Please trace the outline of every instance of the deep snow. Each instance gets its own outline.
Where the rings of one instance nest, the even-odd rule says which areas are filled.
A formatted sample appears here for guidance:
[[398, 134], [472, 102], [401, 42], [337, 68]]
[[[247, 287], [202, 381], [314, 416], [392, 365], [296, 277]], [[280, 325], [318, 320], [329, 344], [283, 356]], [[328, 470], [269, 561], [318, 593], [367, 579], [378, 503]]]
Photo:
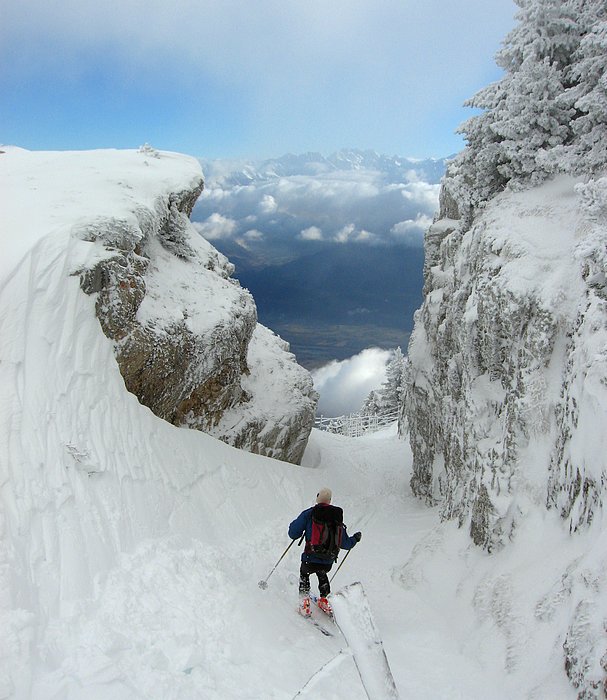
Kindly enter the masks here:
[[[346, 645], [341, 637], [326, 638], [296, 614], [298, 553], [294, 546], [270, 578], [268, 590], [261, 591], [255, 583], [267, 574], [288, 542], [287, 523], [312, 501], [319, 485], [330, 484], [351, 529], [362, 529], [363, 538], [333, 582], [334, 590], [354, 580], [363, 581], [401, 697], [420, 699], [574, 698], [562, 670], [557, 628], [535, 618], [535, 604], [547, 590], [546, 583], [576, 551], [555, 523], [533, 522], [519, 547], [492, 558], [478, 551], [454, 525], [437, 525], [436, 514], [408, 495], [409, 454], [393, 429], [367, 438], [349, 439], [314, 431], [302, 468], [239, 452], [199, 433], [177, 431], [139, 407], [151, 438], [155, 432], [180, 449], [179, 461], [158, 450], [172, 471], [180, 463], [196, 465], [197, 479], [188, 485], [149, 483], [125, 478], [122, 489], [132, 509], [114, 510], [115, 526], [130, 534], [130, 543], [103, 569], [104, 549], [99, 543], [89, 545], [89, 561], [99, 561], [93, 585], [86, 595], [74, 595], [74, 588], [86, 589], [91, 575], [73, 562], [63, 562], [65, 585], [58, 606], [18, 611], [19, 633], [35, 640], [31, 655], [14, 656], [11, 664], [21, 664], [23, 685], [15, 687], [15, 697], [29, 697], [25, 677], [32, 668], [32, 698], [290, 698]], [[347, 656], [322, 679], [322, 694], [309, 697], [365, 699], [352, 658]], [[79, 474], [79, 480], [98, 496], [87, 499], [100, 519], [116, 486], [108, 475]], [[67, 531], [48, 529], [46, 536], [66, 553], [74, 536], [67, 517], [57, 514]], [[50, 592], [41, 584], [42, 598]]]
[[[103, 334], [94, 313], [94, 300], [80, 291], [66, 234], [34, 210], [27, 240], [11, 236], [29, 214], [23, 201], [1, 228], [12, 252], [0, 279], [0, 698], [35, 699], [290, 699], [329, 661], [330, 671], [309, 697], [365, 700], [351, 655], [337, 656], [345, 644], [339, 633], [328, 639], [296, 614], [298, 553], [293, 546], [263, 591], [257, 587], [288, 544], [287, 526], [325, 485], [333, 489], [335, 503], [344, 507], [349, 531], [362, 530], [363, 537], [334, 581], [334, 589], [354, 581], [362, 581], [401, 697], [422, 700], [451, 699], [574, 698], [562, 667], [564, 572], [571, 565], [593, 571], [600, 554], [600, 527], [571, 539], [556, 515], [539, 509], [528, 514], [511, 546], [489, 557], [452, 523], [439, 524], [436, 510], [426, 508], [410, 494], [411, 454], [395, 428], [355, 440], [313, 431], [301, 468], [238, 451], [202, 433], [172, 426], [156, 417], [126, 391], [109, 341]], [[170, 176], [116, 189], [126, 204], [108, 198], [100, 214], [128, 215], [130, 197], [184, 185], [192, 173], [187, 160]], [[158, 165], [152, 154], [132, 154], [137, 177]], [[74, 213], [80, 216], [85, 206], [75, 202]]]

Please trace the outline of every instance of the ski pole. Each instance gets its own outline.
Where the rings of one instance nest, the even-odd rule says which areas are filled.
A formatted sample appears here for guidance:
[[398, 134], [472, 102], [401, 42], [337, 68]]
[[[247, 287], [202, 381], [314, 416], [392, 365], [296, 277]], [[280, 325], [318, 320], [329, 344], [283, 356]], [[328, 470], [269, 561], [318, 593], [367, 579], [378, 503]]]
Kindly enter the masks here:
[[345, 562], [349, 555], [352, 550], [351, 548], [350, 550], [348, 550], [342, 561], [329, 581], [332, 582], [335, 577]]
[[[261, 589], [265, 590], [268, 586], [267, 582], [270, 577], [279, 564], [287, 553], [295, 541], [295, 539], [293, 539], [274, 566], [266, 578], [266, 579], [258, 581], [258, 585]], [[300, 545], [304, 538], [305, 532], [303, 533], [299, 541], [298, 546]]]

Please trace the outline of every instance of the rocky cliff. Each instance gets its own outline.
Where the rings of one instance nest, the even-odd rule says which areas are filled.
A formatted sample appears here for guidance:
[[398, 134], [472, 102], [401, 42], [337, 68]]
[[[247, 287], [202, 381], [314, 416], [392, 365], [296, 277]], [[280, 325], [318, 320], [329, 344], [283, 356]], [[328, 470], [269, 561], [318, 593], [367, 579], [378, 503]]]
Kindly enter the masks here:
[[567, 673], [583, 698], [601, 697], [607, 663], [601, 613], [594, 621], [588, 610], [602, 610], [601, 596], [606, 590], [607, 559], [592, 550], [601, 529], [587, 527], [602, 517], [607, 481], [607, 439], [603, 428], [607, 407], [607, 319], [605, 231], [607, 227], [607, 178], [583, 183], [562, 175], [536, 189], [498, 194], [468, 226], [463, 226], [447, 192], [443, 192], [441, 213], [425, 238], [425, 302], [418, 312], [409, 350], [410, 365], [405, 410], [414, 457], [413, 492], [438, 508], [443, 519], [453, 519], [468, 529], [473, 542], [493, 553], [513, 540], [523, 519], [538, 510], [560, 521], [567, 531], [590, 533], [578, 540], [578, 556], [552, 587], [559, 590], [558, 607], [548, 591], [537, 607], [539, 620], [547, 599], [561, 610], [571, 605], [562, 642]]
[[[601, 498], [605, 459], [599, 459], [590, 419], [580, 424], [579, 411], [590, 401], [589, 414], [607, 406], [600, 349], [605, 321], [604, 278], [604, 253], [596, 220], [604, 193], [601, 183], [576, 187], [573, 179], [563, 177], [538, 189], [498, 195], [467, 231], [461, 231], [460, 221], [440, 216], [426, 236], [425, 301], [416, 318], [416, 327], [409, 350], [412, 367], [409, 380], [407, 410], [415, 461], [412, 490], [430, 503], [440, 502], [442, 515], [467, 524], [474, 542], [489, 549], [502, 545], [512, 535], [520, 507], [517, 497], [527, 472], [542, 473], [543, 503], [558, 507], [573, 529], [590, 522]], [[533, 459], [533, 466], [525, 467], [525, 459]]]
[[[203, 186], [201, 174], [192, 178], [187, 188], [158, 195], [150, 206], [135, 206], [132, 219], [98, 216], [75, 227], [75, 236], [98, 247], [95, 257], [78, 270], [83, 291], [96, 297], [96, 314], [105, 335], [114, 342], [116, 358], [127, 388], [158, 416], [176, 425], [200, 429], [243, 449], [299, 464], [313, 423], [317, 397], [309, 373], [300, 367], [284, 342], [258, 325], [254, 298], [231, 277], [234, 267], [195, 231], [188, 218]], [[163, 155], [146, 148], [139, 153], [142, 162], [162, 161]], [[253, 368], [257, 382], [251, 378]]]

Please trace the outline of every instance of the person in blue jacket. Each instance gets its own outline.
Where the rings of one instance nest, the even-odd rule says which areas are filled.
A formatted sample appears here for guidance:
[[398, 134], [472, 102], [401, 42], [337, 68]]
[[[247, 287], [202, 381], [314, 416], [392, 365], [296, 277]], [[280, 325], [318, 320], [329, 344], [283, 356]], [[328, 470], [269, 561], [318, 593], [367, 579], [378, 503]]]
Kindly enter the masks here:
[[[331, 570], [334, 560], [327, 560], [327, 557], [318, 556], [312, 550], [310, 542], [312, 537], [312, 513], [314, 506], [303, 511], [289, 526], [288, 534], [291, 539], [298, 539], [305, 533], [306, 545], [301, 557], [299, 588], [300, 601], [299, 612], [306, 617], [311, 616], [310, 595], [310, 574], [316, 574], [318, 578], [319, 594], [318, 605], [326, 614], [331, 614], [331, 607], [327, 599], [330, 592], [330, 585], [327, 573]], [[349, 536], [345, 524], [342, 525], [340, 548], [346, 550], [352, 549], [361, 539], [361, 531]], [[330, 507], [333, 492], [327, 488], [323, 488], [317, 494], [316, 503]]]

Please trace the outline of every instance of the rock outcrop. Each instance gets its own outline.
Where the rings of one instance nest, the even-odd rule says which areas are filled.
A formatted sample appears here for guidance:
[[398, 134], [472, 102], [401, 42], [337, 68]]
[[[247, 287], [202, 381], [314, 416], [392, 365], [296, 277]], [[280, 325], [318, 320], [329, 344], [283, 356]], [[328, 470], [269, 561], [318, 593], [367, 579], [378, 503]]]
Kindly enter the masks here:
[[[563, 616], [565, 604], [572, 611], [561, 641], [565, 657], [564, 669], [582, 698], [599, 698], [605, 692], [607, 657], [603, 626], [607, 615], [601, 600], [607, 587], [607, 558], [593, 551], [593, 538], [600, 537], [600, 530], [589, 531], [588, 525], [601, 520], [607, 482], [607, 438], [601, 426], [607, 411], [607, 257], [604, 249], [607, 226], [607, 178], [583, 184], [563, 175], [539, 188], [497, 195], [468, 227], [447, 215], [458, 215], [452, 206], [444, 207], [426, 237], [425, 302], [417, 314], [410, 344], [405, 410], [414, 460], [411, 486], [415, 494], [430, 504], [438, 504], [442, 519], [453, 519], [468, 530], [473, 542], [491, 552], [503, 548], [515, 535], [524, 518], [539, 513], [559, 513], [569, 533], [588, 531], [576, 558], [561, 580], [568, 585], [557, 598], [546, 594]], [[538, 620], [545, 604], [538, 602]]]
[[[201, 175], [189, 188], [156, 199], [152, 208], [137, 207], [134, 221], [100, 218], [87, 222], [74, 231], [79, 238], [102, 246], [95, 262], [79, 270], [82, 290], [96, 296], [96, 313], [105, 335], [114, 342], [116, 357], [127, 389], [160, 417], [178, 426], [185, 425], [208, 432], [237, 447], [299, 464], [312, 426], [317, 398], [309, 373], [297, 364], [286, 343], [258, 325], [254, 298], [231, 277], [234, 269], [228, 260], [197, 234], [188, 219], [203, 186]], [[271, 381], [258, 381], [254, 388], [250, 377], [253, 367], [256, 377], [270, 376]], [[260, 336], [264, 336], [265, 352], [258, 353]]]
[[[604, 298], [604, 256], [596, 232], [592, 243], [587, 234], [589, 209], [576, 199], [573, 179], [562, 178], [538, 190], [498, 195], [468, 231], [463, 232], [457, 220], [439, 217], [426, 236], [425, 301], [416, 318], [416, 326], [409, 350], [411, 365], [407, 395], [407, 413], [414, 456], [413, 491], [430, 503], [440, 503], [442, 516], [467, 524], [474, 542], [489, 549], [506, 541], [515, 528], [524, 459], [534, 460], [528, 471], [543, 473], [543, 502], [559, 507], [573, 529], [590, 520], [601, 499], [605, 460], [592, 470], [574, 435], [578, 429], [581, 406], [592, 400], [592, 410], [607, 409], [607, 394], [599, 378], [604, 359], [600, 353], [606, 309]], [[588, 363], [596, 364], [597, 384], [589, 391]], [[570, 459], [572, 443], [579, 449], [574, 460]], [[597, 352], [588, 357], [589, 341]]]

